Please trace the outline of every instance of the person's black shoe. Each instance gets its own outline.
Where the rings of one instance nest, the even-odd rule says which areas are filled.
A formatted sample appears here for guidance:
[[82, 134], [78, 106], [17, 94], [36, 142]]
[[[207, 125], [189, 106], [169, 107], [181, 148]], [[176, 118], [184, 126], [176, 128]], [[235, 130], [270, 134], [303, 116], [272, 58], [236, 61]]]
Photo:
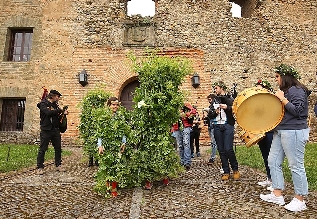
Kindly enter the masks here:
[[88, 167], [92, 167], [93, 165], [93, 157], [90, 157], [89, 160]]
[[213, 158], [209, 159], [209, 160], [207, 164], [208, 165], [212, 165], [214, 163], [215, 159]]
[[190, 169], [190, 165], [188, 164], [189, 165], [185, 165], [186, 172], [187, 171], [191, 170]]

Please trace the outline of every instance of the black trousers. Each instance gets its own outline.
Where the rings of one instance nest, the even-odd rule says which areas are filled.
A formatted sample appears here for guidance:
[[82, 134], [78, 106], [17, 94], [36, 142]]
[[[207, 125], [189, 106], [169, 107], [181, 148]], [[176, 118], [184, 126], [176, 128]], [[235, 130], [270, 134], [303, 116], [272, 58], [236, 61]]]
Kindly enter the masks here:
[[190, 135], [190, 142], [191, 154], [194, 154], [194, 143], [196, 148], [196, 153], [200, 152], [199, 144], [200, 130], [198, 129], [193, 129], [193, 130]]
[[265, 132], [265, 137], [260, 141], [258, 143], [262, 156], [265, 166], [267, 174], [268, 179], [271, 179], [270, 168], [269, 170], [268, 162], [268, 158], [270, 150], [274, 132], [267, 132], [266, 134]]
[[47, 151], [50, 140], [55, 150], [55, 165], [56, 167], [60, 165], [61, 165], [61, 135], [59, 129], [54, 129], [52, 130], [47, 131], [42, 130], [40, 134], [40, 146], [38, 151], [37, 162], [37, 168], [44, 168], [44, 162], [45, 152]]

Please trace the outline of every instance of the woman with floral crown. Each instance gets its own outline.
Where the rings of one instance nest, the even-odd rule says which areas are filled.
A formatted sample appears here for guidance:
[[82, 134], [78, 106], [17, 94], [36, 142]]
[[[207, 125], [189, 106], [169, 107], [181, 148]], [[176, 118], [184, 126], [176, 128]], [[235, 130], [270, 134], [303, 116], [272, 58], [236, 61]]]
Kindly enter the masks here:
[[272, 179], [272, 186], [274, 190], [269, 194], [265, 195], [261, 194], [260, 198], [265, 201], [281, 205], [285, 204], [284, 198], [282, 192], [284, 189], [284, 180], [282, 166], [285, 156], [286, 156], [289, 164], [289, 168], [291, 171], [295, 194], [294, 197], [290, 203], [284, 206], [288, 211], [298, 212], [307, 209], [304, 199], [304, 197], [308, 195], [308, 184], [304, 164], [305, 146], [308, 140], [309, 134], [309, 130], [307, 122], [308, 112], [308, 98], [309, 92], [306, 86], [299, 82], [300, 76], [298, 72], [291, 66], [283, 64], [275, 68], [275, 73], [276, 81], [279, 86], [279, 90], [275, 94], [280, 100], [284, 107], [285, 111], [283, 118], [274, 130], [273, 138], [268, 159], [268, 163]]

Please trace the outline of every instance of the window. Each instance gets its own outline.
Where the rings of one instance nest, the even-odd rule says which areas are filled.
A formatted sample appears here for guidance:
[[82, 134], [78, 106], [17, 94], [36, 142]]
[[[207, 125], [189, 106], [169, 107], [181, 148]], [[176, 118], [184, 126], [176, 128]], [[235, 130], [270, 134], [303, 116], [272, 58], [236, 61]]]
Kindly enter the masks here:
[[127, 12], [128, 16], [135, 15], [141, 15], [142, 17], [149, 16], [154, 16], [155, 14], [155, 2], [152, 0], [129, 0], [127, 4]]
[[24, 119], [25, 103], [25, 99], [2, 99], [2, 110], [1, 114], [0, 131], [23, 131]]
[[232, 17], [236, 17], [241, 18], [241, 6], [232, 2], [231, 5], [232, 3], [231, 14], [232, 12]]
[[11, 34], [10, 39], [8, 61], [19, 62], [25, 62], [30, 60], [32, 41], [33, 30], [27, 29], [10, 29]]

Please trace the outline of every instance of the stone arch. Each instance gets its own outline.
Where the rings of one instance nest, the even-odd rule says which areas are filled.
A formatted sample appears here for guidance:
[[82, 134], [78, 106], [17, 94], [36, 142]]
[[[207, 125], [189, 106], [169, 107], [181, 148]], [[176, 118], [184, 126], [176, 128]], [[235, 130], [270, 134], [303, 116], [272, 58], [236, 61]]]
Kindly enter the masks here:
[[120, 90], [119, 98], [121, 102], [122, 105], [128, 110], [132, 110], [133, 106], [133, 102], [132, 102], [134, 94], [136, 87], [139, 87], [140, 82], [139, 84], [138, 77], [136, 76], [129, 79], [123, 84], [121, 89]]

